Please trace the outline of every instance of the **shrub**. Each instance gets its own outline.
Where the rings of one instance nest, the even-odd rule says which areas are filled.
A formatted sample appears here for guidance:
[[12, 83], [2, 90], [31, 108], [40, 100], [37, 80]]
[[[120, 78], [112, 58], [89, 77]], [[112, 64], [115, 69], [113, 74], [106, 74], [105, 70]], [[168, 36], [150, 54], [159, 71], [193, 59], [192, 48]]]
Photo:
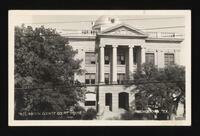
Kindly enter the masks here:
[[75, 114], [74, 114], [73, 118], [76, 120], [80, 120], [81, 119], [83, 114], [85, 114], [85, 112], [86, 112], [84, 108], [80, 106], [76, 106], [73, 111], [74, 111]]
[[121, 114], [121, 119], [124, 120], [131, 120], [135, 117], [132, 116], [134, 115], [133, 112], [129, 111], [124, 112], [126, 113]]
[[134, 119], [137, 120], [153, 120], [154, 118], [154, 114], [152, 113], [134, 113]]
[[169, 120], [170, 118], [170, 117], [169, 113], [158, 113], [157, 118], [157, 120]]
[[128, 111], [123, 114], [121, 114], [121, 119], [124, 120], [153, 120], [154, 118], [154, 114], [152, 113], [137, 113], [132, 111]]
[[97, 113], [97, 111], [95, 109], [91, 108], [90, 108], [85, 112], [87, 113], [83, 114], [82, 119], [85, 120], [91, 120], [96, 119]]

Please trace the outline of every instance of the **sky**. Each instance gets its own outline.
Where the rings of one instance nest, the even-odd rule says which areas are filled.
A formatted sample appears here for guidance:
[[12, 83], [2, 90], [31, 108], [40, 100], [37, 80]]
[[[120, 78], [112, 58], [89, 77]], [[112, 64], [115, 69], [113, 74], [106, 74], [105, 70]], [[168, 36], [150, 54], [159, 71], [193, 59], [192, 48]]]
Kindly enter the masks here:
[[[91, 29], [92, 27], [92, 22], [94, 22], [101, 16], [99, 15], [34, 15], [30, 16], [21, 16], [18, 20], [18, 21], [17, 25], [21, 25], [23, 22], [26, 26], [29, 25], [35, 27], [43, 25], [48, 28], [54, 28], [58, 30], [59, 31], [71, 29], [74, 30], [78, 30]], [[182, 27], [159, 29], [149, 30], [147, 31], [166, 32], [174, 32], [182, 34], [184, 33], [184, 28], [185, 24], [184, 20], [185, 20], [184, 16], [178, 15], [128, 15], [114, 15], [112, 16], [118, 17], [121, 22], [125, 23], [134, 27], [138, 29], [146, 29], [150, 28], [167, 27], [176, 26], [180, 26]], [[130, 20], [130, 19], [134, 19], [135, 20]], [[84, 22], [79, 22], [82, 21]]]

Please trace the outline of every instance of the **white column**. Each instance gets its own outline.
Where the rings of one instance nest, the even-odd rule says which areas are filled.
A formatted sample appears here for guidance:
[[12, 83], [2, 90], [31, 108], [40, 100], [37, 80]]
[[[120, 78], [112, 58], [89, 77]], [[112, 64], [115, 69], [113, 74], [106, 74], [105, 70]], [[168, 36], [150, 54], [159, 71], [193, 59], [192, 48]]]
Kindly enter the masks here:
[[134, 60], [133, 55], [133, 47], [135, 46], [129, 45], [129, 61], [128, 65], [129, 63], [128, 67], [129, 75], [129, 79], [133, 79], [133, 58]]
[[112, 45], [113, 49], [112, 56], [112, 84], [117, 84], [117, 45]]
[[145, 63], [145, 47], [141, 46], [141, 64]]
[[104, 79], [105, 81], [104, 74], [104, 49], [105, 45], [100, 45], [100, 65], [99, 63], [100, 67], [100, 72], [99, 77], [100, 75], [100, 83], [104, 83], [105, 82]]

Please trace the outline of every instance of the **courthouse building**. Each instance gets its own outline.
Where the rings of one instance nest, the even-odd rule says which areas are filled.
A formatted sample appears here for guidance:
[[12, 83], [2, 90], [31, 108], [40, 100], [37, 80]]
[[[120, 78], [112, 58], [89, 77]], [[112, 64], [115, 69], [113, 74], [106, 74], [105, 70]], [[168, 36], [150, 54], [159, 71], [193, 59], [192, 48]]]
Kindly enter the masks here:
[[150, 62], [155, 64], [158, 68], [162, 68], [167, 65], [176, 64], [180, 64], [180, 60], [181, 46], [183, 45], [184, 39], [182, 35], [178, 35], [173, 32], [145, 32], [134, 27], [121, 22], [118, 18], [110, 16], [100, 16], [93, 24], [91, 30], [69, 31], [64, 32], [63, 35], [69, 39], [69, 43], [77, 52], [76, 58], [83, 60], [81, 64], [82, 68], [86, 71], [81, 75], [75, 74], [75, 78], [86, 85], [86, 97], [84, 105], [87, 108], [93, 107], [100, 113], [106, 110], [117, 112], [120, 108], [127, 109], [131, 107], [135, 108], [135, 94], [133, 91], [134, 85], [127, 84], [127, 80], [133, 80], [133, 74], [139, 69], [141, 69], [141, 64], [145, 62]]

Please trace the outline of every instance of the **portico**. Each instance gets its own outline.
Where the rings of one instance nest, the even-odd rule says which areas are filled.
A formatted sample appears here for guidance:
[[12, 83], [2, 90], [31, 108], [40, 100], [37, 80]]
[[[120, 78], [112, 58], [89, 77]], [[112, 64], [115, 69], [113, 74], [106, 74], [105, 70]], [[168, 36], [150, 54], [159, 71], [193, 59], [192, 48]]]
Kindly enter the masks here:
[[[100, 45], [99, 48], [99, 83], [101, 84], [105, 84], [105, 73], [109, 73], [110, 77], [110, 84], [117, 84], [117, 74], [120, 73], [124, 73], [126, 76], [126, 80], [133, 80], [133, 74], [136, 69], [137, 65], [141, 65], [142, 61], [144, 62], [145, 61], [145, 49], [140, 46], [130, 45], [119, 45], [115, 44], [111, 45], [106, 44], [104, 45]], [[105, 64], [105, 57], [108, 57], [109, 59], [109, 64]], [[124, 59], [124, 64], [119, 64], [119, 59]], [[107, 51], [109, 56], [106, 56], [105, 52]], [[125, 54], [123, 55], [119, 56], [121, 55], [119, 53]], [[138, 59], [133, 58], [135, 57], [139, 58]], [[137, 52], [134, 52], [135, 49]], [[134, 64], [134, 59], [135, 59], [135, 63]], [[137, 55], [135, 54], [133, 53], [137, 53]], [[137, 48], [138, 50], [136, 50]], [[143, 54], [144, 56], [142, 56]], [[119, 58], [120, 57], [122, 58]]]
[[98, 59], [99, 59], [98, 64], [99, 68], [97, 72], [99, 75], [99, 87], [98, 85], [99, 92], [99, 96], [98, 105], [99, 109], [98, 112], [101, 113], [105, 110], [109, 110], [115, 112], [116, 112], [121, 108], [127, 110], [131, 103], [132, 99], [131, 92], [130, 88], [125, 88], [124, 84], [126, 80], [133, 80], [133, 75], [135, 71], [139, 68], [141, 68], [141, 64], [145, 62], [145, 41], [146, 35], [142, 32], [124, 24], [121, 24], [116, 26], [109, 28], [97, 34], [98, 43], [96, 44], [97, 54], [99, 55]]
[[[130, 105], [133, 97], [131, 96], [130, 92], [130, 88], [124, 88], [124, 81], [123, 82], [119, 81], [119, 76], [121, 75], [125, 75], [125, 79], [121, 79], [123, 80], [133, 80], [133, 74], [137, 68], [137, 66], [141, 65], [142, 60], [141, 59], [146, 57], [140, 55], [145, 55], [145, 53], [141, 53], [145, 51], [141, 46], [132, 44], [133, 45], [123, 44], [115, 44], [109, 43], [107, 44], [100, 44], [98, 52], [99, 54], [99, 81], [100, 86], [98, 87], [100, 91], [99, 92], [99, 100], [98, 105], [99, 109], [99, 113], [102, 113], [102, 110], [109, 110], [115, 112], [116, 112], [121, 108], [127, 109]], [[110, 75], [109, 76], [109, 84], [106, 80], [106, 74]], [[117, 86], [115, 85], [118, 84]]]

